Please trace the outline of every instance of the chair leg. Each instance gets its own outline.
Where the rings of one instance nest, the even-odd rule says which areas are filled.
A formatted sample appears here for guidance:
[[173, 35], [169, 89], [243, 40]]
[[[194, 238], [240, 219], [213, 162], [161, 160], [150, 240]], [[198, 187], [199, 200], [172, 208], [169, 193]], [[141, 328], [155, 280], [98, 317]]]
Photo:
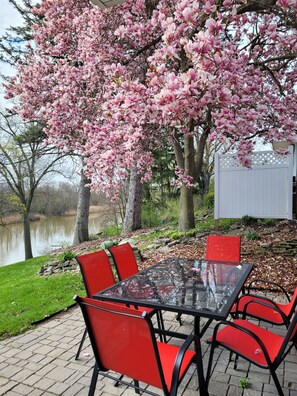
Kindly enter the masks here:
[[96, 386], [98, 375], [98, 369], [96, 364], [95, 363], [94, 368], [92, 378], [89, 391], [88, 396], [93, 396], [95, 392]]
[[179, 323], [181, 327], [182, 326], [181, 315], [179, 312], [176, 317], [176, 319]]
[[[234, 362], [234, 366], [233, 367], [235, 371], [237, 369], [238, 361], [238, 356], [239, 355], [235, 354]], [[233, 351], [232, 353], [230, 350], [229, 355], [229, 363], [232, 362]]]
[[282, 388], [275, 372], [275, 371], [270, 369], [270, 372], [273, 379], [278, 392], [279, 396], [284, 396], [284, 394]]
[[[162, 313], [163, 312], [158, 310], [156, 314], [157, 316], [157, 321], [159, 329], [165, 331], [165, 327], [163, 318]], [[160, 340], [165, 343], [167, 343], [167, 341], [165, 333], [164, 334], [160, 334]]]
[[209, 380], [211, 375], [212, 365], [214, 352], [215, 348], [215, 344], [213, 342], [211, 345], [210, 351], [208, 364], [206, 378], [205, 380], [206, 384], [206, 389], [208, 389]]
[[[118, 387], [120, 382], [121, 382], [121, 380], [124, 376], [125, 375], [120, 375], [118, 379], [114, 382], [114, 387]], [[132, 380], [134, 381], [134, 385], [137, 387], [139, 387], [139, 381], [137, 380]], [[135, 393], [140, 394], [140, 390], [135, 388]]]
[[79, 357], [81, 350], [87, 334], [87, 328], [85, 328], [80, 344], [76, 355], [75, 358], [76, 361]]
[[119, 383], [123, 377], [123, 375], [120, 375], [118, 379], [114, 382], [114, 387], [118, 387], [119, 385]]
[[235, 353], [234, 364], [234, 370], [236, 370], [238, 366], [238, 360], [239, 356], [236, 354]]
[[[139, 381], [137, 380], [132, 380], [134, 381], [134, 385], [139, 388]], [[140, 390], [136, 388], [135, 389], [135, 393], [140, 394]]]

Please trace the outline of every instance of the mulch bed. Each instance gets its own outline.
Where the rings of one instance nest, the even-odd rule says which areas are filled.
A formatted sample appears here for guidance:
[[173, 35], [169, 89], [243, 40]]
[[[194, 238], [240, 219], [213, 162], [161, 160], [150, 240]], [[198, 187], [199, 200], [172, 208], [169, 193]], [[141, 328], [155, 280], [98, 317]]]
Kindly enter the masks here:
[[[254, 268], [247, 282], [257, 278], [268, 279], [279, 283], [288, 291], [293, 292], [297, 284], [297, 220], [290, 221], [283, 220], [277, 222], [269, 227], [261, 225], [255, 225], [248, 227], [238, 226], [227, 233], [230, 235], [241, 235], [241, 250], [242, 262], [250, 262], [254, 264]], [[165, 258], [170, 257], [203, 258], [205, 254], [206, 239], [208, 234], [204, 233], [190, 238], [183, 238], [174, 244], [171, 243], [163, 246], [144, 251], [142, 260], [138, 262], [140, 269], [150, 266]], [[78, 254], [83, 254], [97, 249], [101, 249], [102, 240], [86, 242], [69, 248]], [[152, 229], [143, 229], [125, 236], [125, 239], [150, 233]], [[250, 240], [247, 235], [252, 232], [256, 233], [260, 239], [256, 240]], [[140, 242], [136, 244], [141, 250], [146, 244]], [[212, 234], [220, 234], [217, 232], [212, 232]]]
[[[256, 230], [260, 237], [260, 240], [249, 240], [246, 235], [242, 235], [241, 240], [241, 248], [242, 262], [249, 262], [254, 264], [254, 268], [247, 282], [248, 283], [252, 280], [257, 278], [268, 279], [281, 284], [284, 288], [290, 292], [294, 291], [297, 284], [297, 254], [291, 251], [287, 254], [283, 246], [288, 241], [293, 241], [294, 246], [297, 247], [297, 221], [288, 222], [284, 221], [278, 223], [278, 227], [270, 228], [257, 227]], [[199, 257], [204, 257], [207, 236], [200, 238], [191, 238], [185, 243], [180, 243], [171, 247], [169, 252], [165, 251], [161, 248], [153, 251], [147, 251], [140, 266], [142, 268], [150, 266], [167, 257], [184, 257], [188, 258]], [[241, 234], [241, 230], [238, 230], [237, 234]]]

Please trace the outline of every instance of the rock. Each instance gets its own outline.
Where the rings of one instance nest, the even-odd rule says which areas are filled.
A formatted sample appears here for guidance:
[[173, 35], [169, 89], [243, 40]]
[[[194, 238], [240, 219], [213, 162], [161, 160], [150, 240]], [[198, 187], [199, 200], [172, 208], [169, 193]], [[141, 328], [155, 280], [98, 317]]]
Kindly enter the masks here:
[[172, 240], [171, 242], [166, 245], [169, 247], [171, 247], [179, 244], [181, 242], [178, 240]]
[[195, 235], [196, 238], [202, 238], [210, 234], [208, 233], [210, 232], [205, 232], [199, 231], [201, 232], [197, 232]]
[[166, 254], [170, 253], [171, 250], [169, 246], [168, 245], [166, 246], [160, 246], [162, 247], [158, 248], [158, 252], [161, 253]]
[[156, 249], [156, 245], [152, 243], [153, 244], [148, 245], [147, 248], [149, 250], [151, 250]]
[[129, 243], [132, 247], [135, 247], [136, 246], [136, 242], [135, 240], [130, 238], [131, 239], [124, 239], [118, 243], [120, 245], [125, 243]]
[[159, 239], [161, 243], [165, 244], [165, 245], [171, 242], [173, 240], [171, 238], [167, 237], [163, 237], [162, 239], [162, 237]]
[[77, 260], [71, 259], [73, 260], [68, 260], [64, 262], [58, 261], [51, 261], [47, 263], [40, 269], [39, 274], [41, 276], [48, 276], [53, 274], [62, 273], [66, 271], [78, 271], [79, 267], [76, 261]]
[[118, 244], [117, 241], [111, 241], [107, 240], [109, 241], [105, 241], [101, 243], [101, 248], [104, 250], [109, 250], [107, 249], [113, 246]]

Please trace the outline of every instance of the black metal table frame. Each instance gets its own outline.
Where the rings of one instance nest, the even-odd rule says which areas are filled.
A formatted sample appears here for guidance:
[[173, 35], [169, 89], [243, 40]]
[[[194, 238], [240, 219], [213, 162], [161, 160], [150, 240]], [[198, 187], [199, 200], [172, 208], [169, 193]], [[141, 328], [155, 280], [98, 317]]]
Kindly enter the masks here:
[[[93, 295], [94, 298], [113, 302], [123, 303], [130, 305], [147, 307], [162, 310], [175, 312], [179, 314], [188, 314], [194, 316], [194, 333], [201, 338], [210, 324], [214, 320], [225, 320], [243, 287], [245, 282], [253, 268], [253, 264], [247, 263], [239, 263], [181, 258], [169, 258], [162, 261], [108, 288]], [[223, 296], [222, 290], [219, 295], [225, 298], [221, 302], [222, 309], [216, 312], [208, 308], [200, 308], [183, 303], [182, 298], [192, 291], [194, 304], [194, 299], [199, 291], [205, 293], [206, 287], [196, 280], [195, 276], [201, 271], [198, 267], [203, 265], [207, 268], [218, 269], [230, 269], [226, 276], [234, 274], [238, 276], [234, 284], [229, 279], [231, 290], [230, 295]], [[161, 288], [168, 285], [180, 290], [180, 296], [181, 303], [178, 305], [171, 301], [167, 302], [161, 298], [158, 300]], [[138, 288], [147, 287], [153, 298], [147, 296], [140, 298], [135, 291]], [[158, 274], [161, 274], [160, 267], [162, 266], [164, 276], [164, 268], [169, 270], [165, 273], [169, 275], [165, 280], [158, 279]], [[164, 334], [185, 338], [181, 333], [171, 332], [167, 330]], [[208, 318], [207, 322], [200, 330], [200, 317]], [[168, 278], [171, 271], [173, 276], [178, 272], [176, 282]], [[134, 293], [129, 295], [129, 288], [135, 283]], [[156, 329], [156, 333], [162, 333], [160, 329]], [[220, 287], [227, 287], [227, 282]]]
[[[194, 316], [194, 334], [201, 338], [212, 321], [226, 319], [243, 286], [254, 265], [247, 263], [232, 263], [213, 261], [184, 259], [182, 258], [172, 258], [166, 259], [147, 269], [136, 274], [131, 277], [120, 282], [115, 285], [93, 295], [94, 298], [111, 302], [125, 303], [127, 305], [147, 307], [161, 310], [166, 310], [175, 312], [179, 314], [189, 314]], [[194, 306], [199, 303], [198, 292], [206, 294], [208, 285], [204, 281], [202, 274], [204, 270], [207, 272], [208, 267], [214, 269], [230, 268], [225, 279], [225, 283], [218, 285], [222, 296], [222, 300], [218, 307], [218, 313], [206, 307], [198, 309]], [[180, 305], [174, 303], [174, 299], [166, 302], [164, 296], [162, 301], [162, 291], [169, 287], [173, 296], [175, 291], [180, 303]], [[208, 392], [206, 386], [203, 373], [198, 372], [198, 378], [200, 393], [201, 396], [208, 396]], [[189, 335], [165, 330], [155, 329], [156, 333], [168, 335], [174, 337], [185, 338]], [[200, 330], [200, 317], [208, 318], [207, 323]], [[164, 279], [160, 279], [160, 274], [169, 275]], [[202, 356], [197, 357], [202, 368]], [[226, 291], [229, 295], [224, 296], [224, 287], [228, 287]], [[212, 281], [211, 287], [214, 288], [216, 282]], [[211, 290], [211, 292], [215, 298], [215, 290]], [[126, 294], [130, 291], [130, 296]], [[206, 306], [208, 302], [206, 297]], [[192, 308], [190, 305], [192, 300]]]

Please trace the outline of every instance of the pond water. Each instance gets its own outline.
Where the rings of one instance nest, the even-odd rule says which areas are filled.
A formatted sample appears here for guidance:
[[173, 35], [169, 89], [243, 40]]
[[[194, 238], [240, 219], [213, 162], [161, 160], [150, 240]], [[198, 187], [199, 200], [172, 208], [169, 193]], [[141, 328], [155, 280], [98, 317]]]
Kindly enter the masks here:
[[[64, 217], [53, 217], [38, 221], [31, 222], [31, 237], [33, 257], [43, 255], [62, 246], [68, 246], [72, 244], [73, 240], [73, 235], [75, 223], [75, 216], [68, 216]], [[21, 224], [12, 224], [5, 227], [0, 227], [0, 266], [6, 265], [24, 260], [23, 228]], [[98, 213], [91, 213], [89, 217], [89, 234], [95, 234], [101, 231], [106, 224], [106, 220]]]

